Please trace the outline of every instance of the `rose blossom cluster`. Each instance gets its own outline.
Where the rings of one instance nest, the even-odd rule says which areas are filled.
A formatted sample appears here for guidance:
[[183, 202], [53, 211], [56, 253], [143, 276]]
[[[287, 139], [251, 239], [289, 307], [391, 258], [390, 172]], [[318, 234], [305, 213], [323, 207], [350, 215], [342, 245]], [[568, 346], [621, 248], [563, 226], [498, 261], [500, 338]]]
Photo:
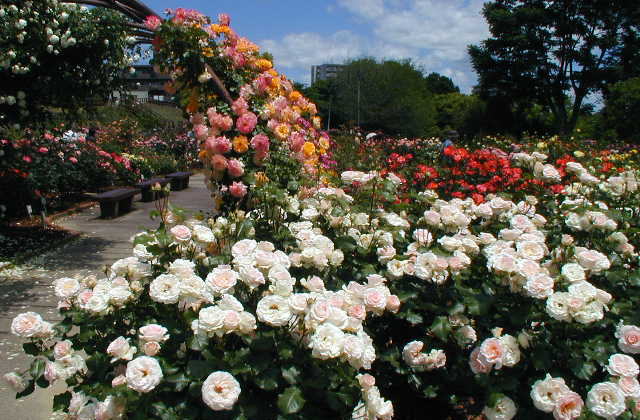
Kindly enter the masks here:
[[315, 275], [299, 282], [309, 291], [305, 293], [293, 293], [291, 288], [274, 287], [270, 289], [272, 293], [263, 297], [258, 303], [256, 313], [259, 321], [271, 326], [278, 327], [288, 326], [294, 335], [303, 335], [308, 346], [312, 351], [312, 356], [323, 360], [337, 358], [345, 360], [357, 369], [362, 368], [369, 369], [376, 356], [372, 340], [364, 330], [362, 324], [369, 312], [380, 316], [386, 309], [396, 313], [400, 305], [399, 299], [390, 293], [384, 278], [378, 275], [369, 275], [367, 284], [351, 282], [341, 290], [336, 292], [326, 290], [324, 282]]
[[92, 419], [101, 420], [115, 420], [122, 419], [125, 413], [125, 400], [109, 395], [102, 401], [86, 395], [82, 392], [72, 392], [70, 402], [66, 413], [58, 412], [54, 412], [52, 418]]
[[446, 363], [446, 355], [443, 350], [433, 349], [428, 353], [423, 353], [422, 350], [425, 344], [421, 341], [411, 341], [404, 346], [402, 354], [403, 356], [403, 360], [411, 367], [417, 370], [426, 370], [428, 371], [444, 367]]
[[471, 369], [474, 374], [488, 374], [493, 368], [500, 369], [504, 366], [509, 367], [515, 366], [520, 360], [521, 354], [518, 342], [513, 336], [506, 334], [497, 336], [486, 339], [470, 353], [469, 364]]
[[45, 367], [44, 376], [47, 381], [52, 383], [59, 379], [65, 380], [78, 374], [82, 375], [87, 371], [87, 367], [83, 357], [79, 354], [75, 353], [72, 347], [73, 343], [67, 339], [56, 343], [53, 350], [54, 362], [47, 361]]
[[633, 357], [623, 354], [613, 354], [609, 358], [606, 370], [611, 376], [609, 381], [595, 384], [590, 390], [587, 395], [586, 404], [590, 411], [601, 417], [608, 418], [614, 418], [620, 415], [626, 411], [628, 401], [632, 402], [635, 407], [640, 401], [640, 384], [638, 381], [638, 375], [640, 368]]
[[393, 418], [394, 412], [392, 402], [383, 399], [377, 386], [375, 386], [375, 378], [369, 374], [358, 374], [356, 377], [361, 388], [362, 394], [362, 402], [356, 406], [352, 414], [352, 419], [373, 420], [379, 419], [382, 420], [389, 420]]
[[198, 313], [198, 319], [192, 321], [191, 327], [196, 335], [205, 337], [222, 336], [229, 333], [236, 332], [242, 334], [251, 334], [256, 328], [256, 319], [251, 313], [244, 311], [244, 307], [236, 298], [229, 294], [223, 294], [215, 305], [202, 308]]
[[533, 385], [530, 393], [534, 406], [541, 411], [548, 413], [553, 413], [554, 418], [558, 420], [571, 420], [580, 417], [584, 404], [580, 395], [570, 389], [565, 383], [564, 378], [552, 378], [548, 373], [544, 379], [536, 381]]
[[290, 224], [289, 229], [294, 235], [297, 241], [297, 249], [289, 255], [291, 262], [294, 267], [316, 268], [322, 270], [330, 266], [337, 267], [343, 262], [344, 256], [343, 252], [339, 249], [335, 249], [333, 241], [327, 237], [318, 232], [320, 229], [313, 229], [313, 224], [307, 221]]

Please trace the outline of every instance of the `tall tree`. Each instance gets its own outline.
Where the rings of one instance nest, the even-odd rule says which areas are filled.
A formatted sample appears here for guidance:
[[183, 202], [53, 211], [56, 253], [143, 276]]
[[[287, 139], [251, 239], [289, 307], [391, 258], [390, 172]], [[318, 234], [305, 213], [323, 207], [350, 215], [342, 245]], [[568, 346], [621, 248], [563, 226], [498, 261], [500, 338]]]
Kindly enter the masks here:
[[636, 45], [639, 25], [637, 0], [500, 0], [485, 3], [483, 14], [489, 25], [491, 36], [479, 45], [470, 45], [469, 50], [474, 68], [479, 76], [479, 92], [483, 98], [502, 102], [506, 100], [517, 120], [519, 115], [524, 115], [531, 104], [536, 103], [548, 108], [554, 115], [556, 129], [563, 134], [571, 132], [574, 128], [586, 97], [595, 92], [599, 92], [624, 63], [622, 59], [626, 55], [627, 61], [633, 62], [635, 53], [630, 46]]
[[435, 112], [432, 93], [427, 89], [423, 74], [409, 61], [378, 61], [367, 58], [353, 61], [347, 64], [336, 78], [336, 91], [335, 112], [342, 120], [369, 130], [381, 130], [388, 134], [415, 137], [433, 134], [435, 129]]
[[424, 78], [427, 85], [427, 89], [431, 91], [434, 94], [440, 94], [459, 93], [460, 91], [459, 87], [455, 85], [452, 79], [435, 72], [433, 72]]

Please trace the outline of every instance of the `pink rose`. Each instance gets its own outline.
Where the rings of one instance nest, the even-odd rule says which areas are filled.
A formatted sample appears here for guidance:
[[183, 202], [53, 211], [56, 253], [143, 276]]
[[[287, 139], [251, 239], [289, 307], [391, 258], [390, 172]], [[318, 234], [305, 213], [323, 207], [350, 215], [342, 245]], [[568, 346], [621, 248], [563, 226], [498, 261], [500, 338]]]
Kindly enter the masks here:
[[364, 306], [364, 305], [359, 304], [351, 306], [348, 310], [348, 315], [355, 318], [360, 320], [364, 320], [366, 317], [366, 310]]
[[232, 146], [231, 143], [227, 137], [221, 136], [222, 137], [218, 137], [214, 138], [213, 143], [213, 153], [225, 154], [229, 152], [230, 151]]
[[304, 137], [301, 133], [297, 132], [293, 132], [289, 138], [289, 144], [290, 150], [296, 153], [300, 151], [301, 150], [303, 146], [305, 141]]
[[59, 341], [55, 344], [54, 349], [54, 358], [57, 360], [66, 356], [70, 355], [72, 351], [72, 342], [68, 340], [63, 340], [65, 341]]
[[146, 28], [152, 31], [154, 31], [160, 26], [162, 22], [161, 21], [158, 17], [153, 15], [150, 15], [145, 19], [144, 24]]
[[230, 19], [229, 15], [224, 13], [220, 13], [218, 16], [218, 20], [220, 25], [229, 26], [230, 24]]
[[228, 162], [228, 171], [230, 176], [236, 178], [242, 176], [244, 173], [244, 166], [242, 162], [236, 159], [230, 159]]
[[269, 149], [269, 138], [264, 134], [258, 134], [252, 138], [250, 143], [252, 148], [259, 152], [267, 152]]
[[157, 324], [150, 324], [142, 327], [138, 329], [139, 335], [138, 335], [139, 339], [145, 342], [162, 342], [166, 341], [169, 337], [167, 333], [167, 328]]
[[75, 164], [79, 161], [74, 157], [69, 157], [69, 161], [73, 163], [74, 164]]
[[126, 376], [121, 374], [121, 375], [116, 376], [112, 381], [112, 387], [118, 387], [116, 386], [126, 385], [127, 382], [126, 377]]
[[229, 191], [232, 196], [237, 198], [241, 198], [245, 196], [247, 192], [247, 187], [241, 182], [233, 182], [231, 186], [229, 187]]
[[191, 230], [187, 227], [183, 225], [177, 225], [170, 229], [171, 233], [177, 241], [182, 242], [188, 241], [191, 237]]
[[152, 341], [144, 343], [143, 348], [145, 355], [150, 356], [156, 356], [159, 352], [161, 348], [160, 344], [154, 341]]
[[47, 361], [45, 366], [44, 375], [45, 379], [50, 383], [54, 382], [59, 378], [59, 374], [55, 363], [48, 361]]
[[208, 127], [203, 124], [196, 124], [194, 127], [194, 133], [196, 137], [197, 140], [202, 141], [206, 139], [208, 135]]
[[634, 325], [622, 325], [616, 332], [616, 336], [619, 340], [618, 345], [621, 350], [626, 353], [636, 354], [640, 353], [640, 328]]
[[386, 308], [388, 310], [393, 313], [397, 313], [399, 310], [401, 303], [397, 295], [391, 295], [387, 297]]
[[39, 153], [43, 153], [43, 154], [48, 152], [48, 148], [44, 147], [40, 147], [38, 150]]
[[474, 374], [483, 373], [488, 373], [492, 370], [492, 365], [484, 361], [480, 356], [480, 347], [476, 347], [472, 352], [469, 359], [469, 364], [471, 369]]
[[228, 165], [228, 161], [227, 160], [224, 156], [220, 154], [217, 154], [212, 157], [211, 161], [211, 165], [214, 170], [218, 172], [222, 172], [226, 170]]
[[214, 113], [208, 115], [211, 126], [217, 128], [221, 131], [227, 131], [233, 126], [233, 122], [232, 118], [226, 115], [214, 112]]
[[484, 341], [480, 347], [479, 359], [488, 364], [492, 365], [496, 365], [497, 369], [501, 368], [504, 357], [506, 353], [506, 350], [502, 342], [497, 338], [489, 338]]
[[560, 396], [555, 403], [553, 411], [554, 418], [558, 420], [572, 420], [580, 417], [584, 403], [580, 395], [572, 391], [570, 391]]
[[375, 386], [375, 379], [372, 375], [368, 374], [361, 374], [356, 376], [362, 389], [367, 390]]
[[383, 292], [376, 288], [370, 288], [365, 291], [364, 296], [364, 302], [366, 307], [379, 310], [384, 310], [386, 306], [386, 297]]
[[240, 116], [247, 112], [248, 108], [248, 104], [244, 98], [240, 97], [235, 101], [233, 102], [232, 107], [233, 112], [237, 115]]
[[615, 354], [609, 357], [609, 363], [607, 367], [608, 372], [612, 375], [616, 376], [629, 377], [633, 377], [637, 376], [640, 372], [640, 368], [632, 357], [624, 354]]
[[254, 113], [250, 112], [245, 112], [237, 119], [236, 124], [237, 129], [242, 133], [247, 134], [251, 133], [254, 129], [257, 123], [257, 117]]

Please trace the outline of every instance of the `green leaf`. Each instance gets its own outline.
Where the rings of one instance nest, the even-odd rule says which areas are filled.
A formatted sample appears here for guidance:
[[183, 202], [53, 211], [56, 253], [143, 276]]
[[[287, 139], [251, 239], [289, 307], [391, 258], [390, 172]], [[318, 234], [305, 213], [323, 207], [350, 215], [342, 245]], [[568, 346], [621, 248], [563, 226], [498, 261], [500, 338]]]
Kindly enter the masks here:
[[33, 343], [24, 343], [23, 345], [23, 349], [26, 354], [33, 355], [37, 355], [41, 352], [40, 351], [37, 346]]
[[293, 386], [288, 388], [282, 393], [278, 397], [278, 401], [277, 403], [278, 407], [283, 414], [293, 414], [298, 412], [304, 407], [305, 401], [299, 388]]
[[300, 375], [300, 370], [294, 366], [292, 366], [288, 368], [282, 368], [282, 377], [291, 385], [297, 383]]
[[277, 389], [279, 384], [278, 380], [281, 372], [277, 369], [272, 367], [266, 370], [260, 374], [255, 378], [255, 382], [258, 387], [264, 390], [271, 391]]
[[174, 384], [174, 387], [177, 392], [180, 392], [186, 388], [189, 384], [191, 380], [183, 373], [182, 372], [166, 377], [165, 380], [169, 383]]
[[53, 401], [53, 410], [56, 411], [60, 411], [68, 408], [72, 396], [71, 392], [67, 392], [60, 394], [54, 396]]
[[216, 370], [216, 366], [212, 361], [198, 360], [190, 360], [187, 366], [187, 374], [189, 378], [197, 380], [202, 380], [210, 374]]
[[30, 370], [31, 376], [36, 380], [42, 376], [43, 375], [46, 363], [44, 359], [39, 358], [34, 360], [33, 361], [30, 368]]
[[436, 317], [434, 321], [430, 327], [430, 331], [438, 337], [441, 341], [447, 341], [448, 336], [451, 331], [451, 326], [446, 316], [440, 316]]

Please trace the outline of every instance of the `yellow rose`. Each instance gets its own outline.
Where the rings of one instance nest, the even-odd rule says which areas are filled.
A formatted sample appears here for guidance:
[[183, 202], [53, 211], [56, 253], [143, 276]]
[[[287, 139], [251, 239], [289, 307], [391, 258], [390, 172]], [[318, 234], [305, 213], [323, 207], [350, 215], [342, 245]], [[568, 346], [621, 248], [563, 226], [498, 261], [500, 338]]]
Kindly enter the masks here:
[[579, 158], [584, 157], [585, 154], [582, 152], [578, 150], [573, 152], [574, 156]]
[[546, 143], [544, 142], [540, 142], [537, 144], [537, 148], [541, 149], [546, 147]]
[[315, 155], [316, 149], [314, 144], [310, 142], [305, 142], [302, 149], [303, 153], [306, 158], [310, 158]]
[[289, 135], [290, 131], [289, 126], [285, 124], [279, 124], [276, 128], [275, 130], [275, 134], [278, 138], [282, 140], [286, 139]]
[[272, 64], [269, 60], [263, 59], [258, 59], [253, 63], [254, 67], [261, 71], [265, 71], [270, 69], [272, 68]]
[[295, 102], [299, 100], [302, 96], [302, 94], [298, 91], [294, 91], [289, 94], [289, 99], [291, 102]]
[[246, 136], [240, 135], [241, 136], [236, 136], [232, 141], [234, 151], [237, 153], [245, 153], [248, 149], [248, 140]]

